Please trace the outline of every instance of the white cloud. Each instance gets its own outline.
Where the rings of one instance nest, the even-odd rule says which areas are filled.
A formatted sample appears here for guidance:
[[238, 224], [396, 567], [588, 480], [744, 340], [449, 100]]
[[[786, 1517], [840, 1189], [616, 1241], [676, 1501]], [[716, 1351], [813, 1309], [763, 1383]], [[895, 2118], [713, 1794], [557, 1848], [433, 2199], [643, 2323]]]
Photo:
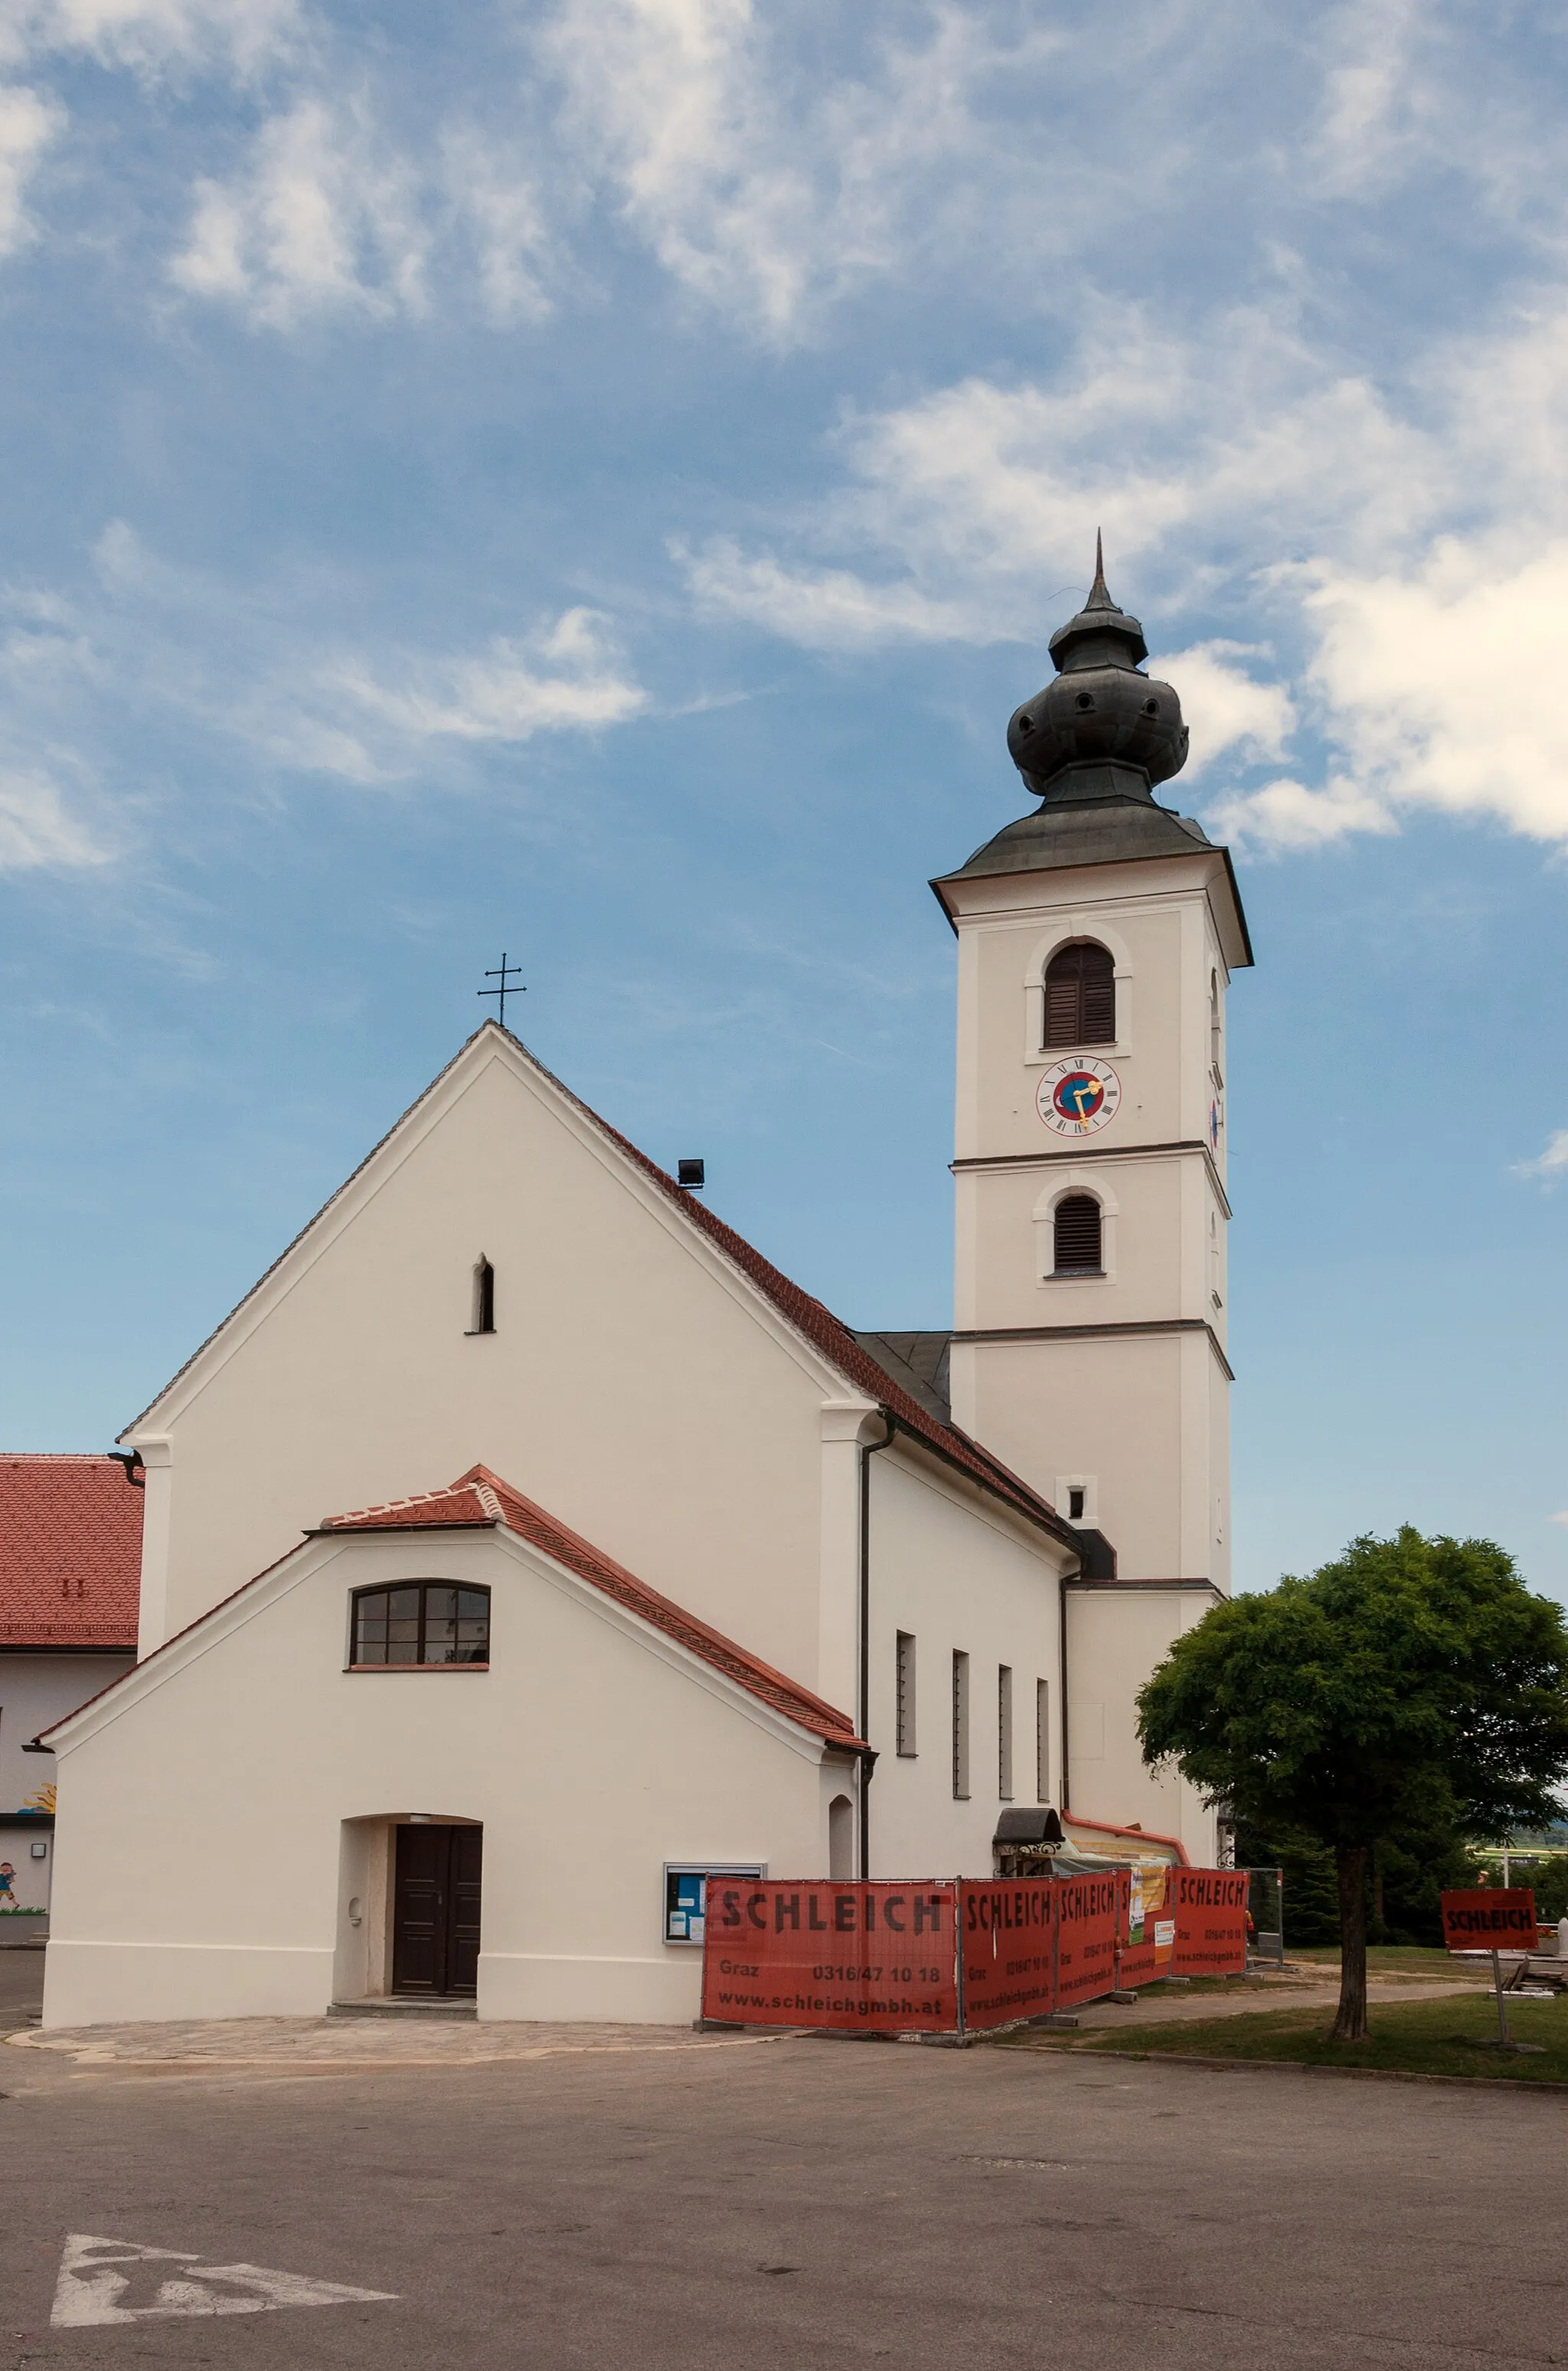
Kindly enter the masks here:
[[1352, 781], [1332, 779], [1325, 788], [1316, 791], [1291, 778], [1280, 778], [1254, 790], [1233, 792], [1208, 807], [1204, 820], [1213, 836], [1267, 853], [1300, 852], [1320, 848], [1356, 831], [1390, 834], [1399, 828], [1389, 809]]
[[[436, 741], [522, 743], [541, 732], [595, 729], [626, 722], [647, 705], [647, 695], [625, 672], [605, 616], [580, 606], [524, 642], [497, 637], [481, 654], [440, 658], [406, 653], [394, 673], [384, 660], [379, 673], [359, 660], [342, 660], [318, 672], [317, 698], [328, 703], [328, 718], [317, 712], [314, 764], [367, 780], [390, 766], [406, 770], [410, 745]], [[376, 755], [352, 722], [357, 711], [397, 746]]]
[[1568, 750], [1562, 732], [1562, 652], [1568, 601], [1568, 538], [1555, 538], [1522, 563], [1489, 538], [1470, 540], [1450, 536], [1440, 539], [1422, 564], [1410, 573], [1367, 578], [1327, 570], [1304, 604], [1320, 639], [1310, 672], [1332, 714], [1335, 737], [1355, 753], [1361, 780], [1382, 788], [1389, 801], [1475, 819], [1491, 817], [1530, 838], [1568, 842]]
[[[1201, 607], [1267, 628], [1272, 665], [1256, 642], [1212, 636], [1152, 663], [1177, 686], [1193, 727], [1194, 778], [1222, 762], [1236, 786], [1214, 796], [1214, 822], [1259, 847], [1309, 850], [1357, 831], [1388, 833], [1416, 811], [1492, 823], [1548, 843], [1568, 843], [1568, 750], [1561, 725], [1561, 647], [1568, 604], [1568, 428], [1560, 396], [1568, 369], [1568, 297], [1431, 350], [1407, 389], [1324, 375], [1319, 360], [1262, 316], [1239, 314], [1189, 340], [1154, 337], [1135, 310], [1104, 307], [1051, 383], [1006, 386], [974, 376], [875, 414], [847, 413], [832, 440], [844, 463], [836, 487], [746, 543], [716, 536], [698, 552], [674, 546], [698, 604], [817, 649], [940, 641], [1042, 641], [1082, 593], [1095, 526], [1104, 525], [1113, 590], [1138, 609], [1157, 643], [1159, 619]], [[1309, 759], [1297, 746], [1304, 727], [1319, 745]]]
[[960, 603], [934, 600], [908, 583], [878, 584], [846, 570], [789, 569], [770, 554], [748, 558], [732, 538], [715, 538], [695, 554], [678, 538], [670, 547], [699, 607], [709, 614], [733, 617], [759, 625], [803, 647], [825, 651], [869, 648], [908, 640], [951, 641], [969, 638], [970, 619]]
[[[1558, 1129], [1551, 1134], [1542, 1153], [1532, 1160], [1516, 1165], [1516, 1174], [1527, 1177], [1536, 1177], [1551, 1186], [1568, 1174], [1568, 1129]], [[1557, 1521], [1568, 1521], [1568, 1515], [1552, 1518]]]
[[[830, 55], [848, 26], [839, 15], [729, 0], [564, 0], [539, 35], [538, 54], [566, 92], [560, 129], [583, 176], [610, 189], [624, 220], [681, 286], [778, 344], [804, 333], [820, 309], [873, 278], [902, 272], [960, 214], [971, 229], [985, 205], [976, 186], [1016, 180], [980, 119], [979, 96], [987, 86], [1026, 87], [1069, 40], [1037, 26], [1019, 36], [1003, 10], [947, 3], [922, 11], [875, 6], [854, 19], [861, 71], [847, 70]], [[1057, 220], [1060, 202], [1028, 208], [1036, 233]], [[1007, 240], [993, 213], [998, 248]]]
[[430, 311], [432, 277], [455, 245], [478, 280], [481, 308], [497, 323], [540, 317], [548, 309], [540, 274], [548, 241], [536, 191], [514, 159], [468, 126], [448, 125], [423, 161], [388, 138], [364, 97], [331, 105], [308, 96], [262, 123], [242, 169], [226, 181], [206, 179], [198, 184], [189, 240], [168, 267], [174, 283], [190, 295], [231, 303], [257, 325], [286, 330], [313, 317], [355, 313], [374, 319], [421, 318]]
[[1552, 1514], [1549, 1520], [1555, 1523], [1568, 1526], [1568, 1509]]
[[425, 272], [431, 241], [409, 168], [377, 140], [363, 108], [350, 105], [333, 110], [312, 98], [267, 121], [257, 135], [248, 169], [231, 183], [201, 182], [189, 244], [170, 266], [172, 279], [190, 294], [234, 301], [262, 324], [285, 328], [310, 313], [352, 309], [381, 317], [426, 309]]
[[1228, 751], [1237, 750], [1250, 758], [1280, 759], [1298, 718], [1288, 690], [1282, 683], [1258, 680], [1230, 662], [1261, 655], [1257, 646], [1216, 639], [1165, 655], [1157, 653], [1149, 660], [1149, 672], [1176, 683], [1193, 745], [1186, 773], [1194, 776]]
[[108, 862], [110, 853], [83, 823], [68, 812], [58, 785], [45, 774], [0, 765], [0, 873], [69, 870]]
[[101, 64], [149, 72], [179, 65], [228, 64], [247, 73], [293, 48], [302, 27], [296, 0], [12, 0], [0, 25], [0, 57], [14, 58], [73, 51], [88, 52]]
[[0, 256], [16, 251], [37, 235], [25, 204], [27, 186], [49, 145], [60, 135], [66, 121], [64, 110], [31, 88], [19, 86], [0, 87]]

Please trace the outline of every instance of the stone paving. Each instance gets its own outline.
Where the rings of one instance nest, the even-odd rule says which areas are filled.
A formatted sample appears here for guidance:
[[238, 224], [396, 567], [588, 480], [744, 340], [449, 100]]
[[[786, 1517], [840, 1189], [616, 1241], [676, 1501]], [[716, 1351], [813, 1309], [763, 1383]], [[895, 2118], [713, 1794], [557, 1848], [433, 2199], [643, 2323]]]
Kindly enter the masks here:
[[[701, 2032], [681, 2026], [488, 2021], [414, 2012], [313, 2018], [268, 2018], [121, 2024], [42, 2030], [34, 2022], [3, 2036], [8, 2046], [65, 2057], [76, 2065], [223, 2066], [281, 2065], [360, 2070], [379, 2066], [497, 2064], [582, 2053], [646, 2053], [751, 2048], [789, 2038], [774, 2032]], [[1337, 1985], [1337, 1971], [1303, 1968], [1217, 1992], [1153, 1995], [1132, 2007], [1099, 2001], [1078, 2011], [1080, 2029], [1188, 2023], [1297, 2007], [1329, 2007]], [[1374, 1978], [1367, 1988], [1372, 2004], [1434, 1997], [1478, 1989], [1474, 1980]]]
[[79, 2065], [139, 2064], [190, 2066], [285, 2064], [360, 2069], [380, 2065], [492, 2064], [577, 2053], [640, 2053], [755, 2047], [779, 2038], [775, 2034], [697, 2033], [690, 2027], [495, 2021], [397, 2015], [383, 2018], [271, 2018], [124, 2024], [42, 2030], [34, 2026], [3, 2037], [10, 2047], [64, 2055]]

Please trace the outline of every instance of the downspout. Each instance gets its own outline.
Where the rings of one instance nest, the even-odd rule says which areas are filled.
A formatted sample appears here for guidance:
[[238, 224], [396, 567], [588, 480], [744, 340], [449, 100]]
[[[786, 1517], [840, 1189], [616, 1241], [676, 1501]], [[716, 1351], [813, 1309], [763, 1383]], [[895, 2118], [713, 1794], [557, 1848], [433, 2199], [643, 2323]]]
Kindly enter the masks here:
[[[870, 1694], [870, 1458], [892, 1444], [896, 1428], [886, 1408], [880, 1410], [885, 1428], [883, 1440], [860, 1445], [859, 1455], [859, 1679], [858, 1733], [869, 1745]], [[860, 1756], [859, 1843], [859, 1881], [870, 1882], [869, 1793], [875, 1756]]]
[[1060, 1680], [1059, 1725], [1061, 1742], [1061, 1809], [1064, 1813], [1069, 1809], [1069, 1754], [1068, 1715], [1067, 1594], [1069, 1575], [1063, 1573], [1059, 1578], [1059, 1650]]

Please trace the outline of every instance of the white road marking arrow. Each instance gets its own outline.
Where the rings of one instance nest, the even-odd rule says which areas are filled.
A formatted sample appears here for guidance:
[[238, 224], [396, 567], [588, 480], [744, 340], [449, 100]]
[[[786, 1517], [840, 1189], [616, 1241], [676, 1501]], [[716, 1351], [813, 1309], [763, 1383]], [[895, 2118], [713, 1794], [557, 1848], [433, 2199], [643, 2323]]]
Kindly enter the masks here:
[[[132, 2323], [153, 2318], [227, 2315], [352, 2302], [393, 2301], [393, 2295], [239, 2262], [221, 2265], [202, 2263], [191, 2253], [83, 2234], [70, 2234], [65, 2241], [51, 2319], [55, 2328]], [[179, 2276], [164, 2278], [151, 2305], [128, 2308], [118, 2302], [131, 2284], [129, 2268], [155, 2261], [183, 2267]]]

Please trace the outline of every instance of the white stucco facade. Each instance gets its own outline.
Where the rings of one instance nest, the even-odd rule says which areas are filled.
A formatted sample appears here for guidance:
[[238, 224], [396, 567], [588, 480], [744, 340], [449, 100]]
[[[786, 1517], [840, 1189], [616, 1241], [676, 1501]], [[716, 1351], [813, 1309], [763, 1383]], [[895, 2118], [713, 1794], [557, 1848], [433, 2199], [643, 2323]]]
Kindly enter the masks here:
[[[1058, 1785], [1061, 1581], [1077, 1561], [1071, 1532], [955, 1436], [921, 1419], [825, 1313], [748, 1272], [742, 1255], [496, 1028], [488, 1025], [129, 1435], [148, 1463], [142, 1661], [121, 1689], [55, 1732], [62, 1819], [45, 2016], [52, 2025], [139, 2017], [312, 2012], [386, 1988], [391, 1851], [400, 1824], [477, 1823], [484, 1832], [479, 2015], [662, 2019], [696, 2014], [698, 1953], [659, 1939], [663, 1865], [711, 1857], [816, 1876], [987, 1869], [1000, 1805], [1047, 1798]], [[474, 1464], [490, 1468], [655, 1590], [841, 1714], [870, 1753], [799, 1729], [503, 1533], [298, 1538], [344, 1508], [440, 1490]], [[351, 1590], [412, 1579], [479, 1586], [494, 1606], [490, 1668], [370, 1672], [344, 1668]], [[900, 1754], [894, 1677], [901, 1633], [918, 1656], [918, 1749]], [[968, 1659], [968, 1764], [955, 1778], [951, 1737], [954, 1654]], [[121, 1839], [172, 1827], [182, 1843], [153, 1883]], [[494, 1334], [468, 1332], [477, 1257], [494, 1268]], [[1011, 1674], [1012, 1769], [1003, 1769], [1004, 1673]]]

